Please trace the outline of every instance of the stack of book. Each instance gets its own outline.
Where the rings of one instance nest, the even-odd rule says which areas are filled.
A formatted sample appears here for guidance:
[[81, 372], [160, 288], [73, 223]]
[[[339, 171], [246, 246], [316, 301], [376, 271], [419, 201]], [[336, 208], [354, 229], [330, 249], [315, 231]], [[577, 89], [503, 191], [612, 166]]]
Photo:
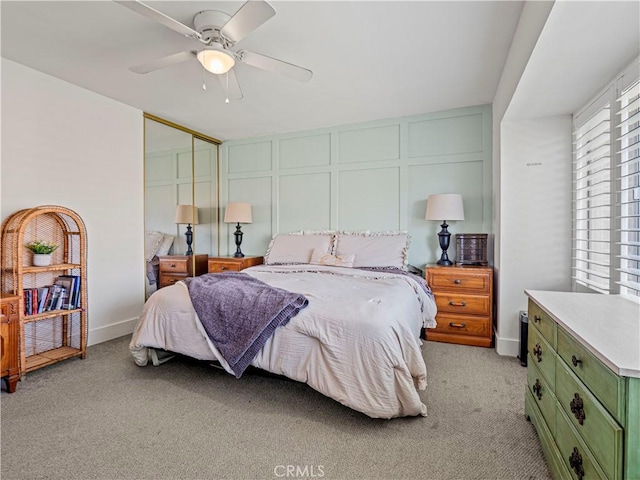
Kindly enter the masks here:
[[52, 285], [35, 288], [28, 288], [23, 290], [24, 302], [24, 315], [33, 315], [56, 310], [71, 310], [80, 308], [80, 276], [76, 275], [62, 275], [57, 277]]

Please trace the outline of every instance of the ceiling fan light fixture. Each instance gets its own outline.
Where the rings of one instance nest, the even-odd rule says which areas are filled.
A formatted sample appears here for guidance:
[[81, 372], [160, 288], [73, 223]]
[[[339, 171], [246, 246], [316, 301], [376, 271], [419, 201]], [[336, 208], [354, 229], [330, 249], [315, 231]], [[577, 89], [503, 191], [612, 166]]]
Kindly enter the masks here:
[[235, 64], [235, 60], [232, 55], [221, 50], [213, 49], [206, 49], [197, 53], [197, 58], [204, 68], [210, 72], [216, 74], [223, 74], [229, 71]]

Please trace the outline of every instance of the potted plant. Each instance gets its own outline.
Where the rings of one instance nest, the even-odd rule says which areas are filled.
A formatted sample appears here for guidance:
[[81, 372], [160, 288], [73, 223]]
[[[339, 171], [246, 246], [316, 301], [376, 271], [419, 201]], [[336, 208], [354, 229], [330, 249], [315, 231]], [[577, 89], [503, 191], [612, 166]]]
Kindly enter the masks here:
[[36, 240], [25, 245], [25, 247], [33, 253], [33, 266], [47, 266], [51, 264], [51, 255], [58, 247], [58, 245], [53, 243], [41, 240]]

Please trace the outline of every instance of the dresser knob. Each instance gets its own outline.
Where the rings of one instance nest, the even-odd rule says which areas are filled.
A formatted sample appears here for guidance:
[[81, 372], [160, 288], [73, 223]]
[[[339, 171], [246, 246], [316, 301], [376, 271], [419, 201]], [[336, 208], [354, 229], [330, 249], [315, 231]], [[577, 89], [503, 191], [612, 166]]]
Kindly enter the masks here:
[[580, 365], [582, 362], [582, 361], [578, 359], [575, 355], [572, 355], [571, 361], [574, 367], [577, 367], [579, 363]]
[[455, 279], [457, 280], [454, 280], [455, 285], [456, 284], [460, 284], [462, 283], [460, 279]]
[[451, 301], [449, 301], [449, 305], [452, 306], [459, 306], [464, 307], [466, 306], [466, 302], [462, 301], [463, 302], [458, 303]]
[[574, 399], [570, 403], [570, 409], [573, 414], [578, 421], [580, 425], [583, 425], [584, 421], [586, 418], [585, 413], [583, 407], [583, 401], [580, 397], [578, 393], [574, 393]]
[[170, 264], [169, 267], [172, 268], [176, 268], [176, 264]]
[[228, 269], [224, 266], [221, 266], [221, 271], [224, 271]]
[[541, 317], [536, 315], [534, 315], [534, 322], [537, 323], [541, 321]]
[[536, 357], [538, 362], [541, 362], [542, 358], [542, 349], [540, 343], [536, 343], [532, 353]]
[[582, 463], [582, 457], [577, 448], [578, 447], [574, 447], [573, 451], [569, 458], [569, 463], [571, 467], [577, 476], [578, 480], [582, 480], [585, 474], [584, 469]]
[[541, 400], [542, 396], [542, 386], [539, 379], [536, 379], [536, 381], [532, 388], [535, 395], [537, 396], [538, 400]]

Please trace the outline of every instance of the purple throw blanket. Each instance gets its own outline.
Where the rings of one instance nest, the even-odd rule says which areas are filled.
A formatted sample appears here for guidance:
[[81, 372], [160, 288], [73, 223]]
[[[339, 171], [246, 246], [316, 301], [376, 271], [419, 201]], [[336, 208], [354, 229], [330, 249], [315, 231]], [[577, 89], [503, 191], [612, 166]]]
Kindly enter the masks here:
[[245, 273], [237, 272], [224, 272], [185, 279], [194, 308], [210, 339], [231, 368], [237, 378], [239, 378], [278, 326], [284, 325], [301, 310], [308, 305], [308, 300], [302, 295], [271, 286]]

